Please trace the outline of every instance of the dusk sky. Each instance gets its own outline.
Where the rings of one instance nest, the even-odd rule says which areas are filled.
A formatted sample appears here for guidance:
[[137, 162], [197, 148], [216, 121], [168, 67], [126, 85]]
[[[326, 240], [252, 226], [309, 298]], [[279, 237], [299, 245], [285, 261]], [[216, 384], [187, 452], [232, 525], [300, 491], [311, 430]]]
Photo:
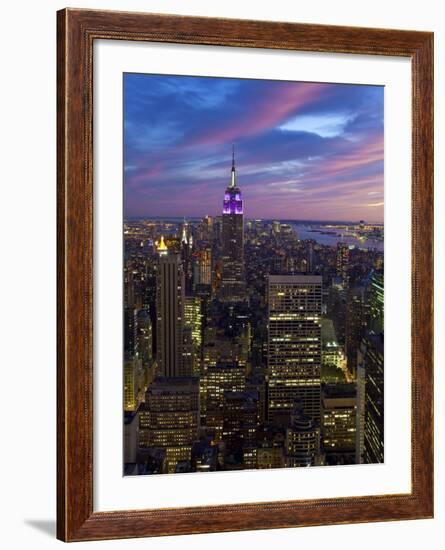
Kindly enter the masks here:
[[133, 74], [124, 74], [124, 192], [125, 216], [151, 216], [192, 217], [221, 214], [224, 191], [230, 180], [232, 142], [236, 152], [237, 182], [243, 194], [245, 218], [329, 220], [383, 222], [383, 87], [316, 83]]

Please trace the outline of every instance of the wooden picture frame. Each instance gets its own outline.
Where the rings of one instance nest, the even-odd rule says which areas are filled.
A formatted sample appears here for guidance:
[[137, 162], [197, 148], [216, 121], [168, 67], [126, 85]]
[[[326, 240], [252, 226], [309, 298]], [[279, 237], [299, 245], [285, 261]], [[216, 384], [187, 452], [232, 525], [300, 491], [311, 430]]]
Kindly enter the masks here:
[[[425, 32], [239, 20], [133, 13], [65, 9], [57, 13], [58, 48], [57, 59], [58, 226], [58, 382], [57, 429], [58, 433], [57, 504], [57, 537], [65, 541], [73, 541], [292, 527], [314, 525], [429, 518], [433, 517], [433, 34]], [[93, 512], [93, 172], [92, 140], [93, 100], [93, 42], [99, 39], [195, 44], [408, 57], [412, 62], [412, 428], [411, 493], [371, 496], [148, 510], [124, 510], [116, 512]]]

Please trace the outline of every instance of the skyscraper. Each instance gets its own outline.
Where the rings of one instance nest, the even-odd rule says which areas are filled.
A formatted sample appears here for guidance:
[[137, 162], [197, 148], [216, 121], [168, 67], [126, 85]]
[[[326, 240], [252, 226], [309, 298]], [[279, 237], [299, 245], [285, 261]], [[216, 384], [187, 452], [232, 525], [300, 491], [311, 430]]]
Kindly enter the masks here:
[[184, 326], [182, 332], [182, 355], [181, 372], [181, 376], [186, 376], [188, 377], [193, 375], [195, 357], [193, 341], [192, 330], [191, 326]]
[[137, 309], [129, 306], [124, 308], [124, 325], [125, 329], [124, 336], [124, 352], [126, 357], [133, 357], [137, 356], [138, 350], [138, 324]]
[[206, 408], [205, 412], [206, 416], [206, 426], [214, 431], [216, 440], [220, 440], [222, 436], [224, 416], [224, 396], [225, 392], [241, 392], [245, 391], [245, 368], [237, 363], [219, 364], [209, 367], [203, 382], [205, 389]]
[[145, 402], [141, 407], [139, 415], [139, 439], [141, 447], [159, 447], [165, 449], [168, 472], [173, 473], [179, 461], [191, 461], [191, 450], [194, 442], [198, 439], [199, 423], [199, 384], [198, 379], [181, 377], [179, 378], [157, 378], [148, 389]]
[[339, 242], [337, 245], [337, 253], [336, 264], [337, 276], [342, 278], [343, 283], [343, 287], [347, 289], [349, 282], [348, 272], [349, 256], [349, 246], [345, 243]]
[[[237, 450], [239, 451], [243, 448], [248, 449], [248, 458], [250, 458], [251, 451], [255, 446], [257, 433], [259, 422], [259, 405], [257, 392], [237, 392], [229, 391], [224, 393], [223, 439], [226, 444], [226, 454], [229, 455]], [[252, 468], [252, 461], [248, 460]], [[255, 464], [256, 462], [256, 452], [255, 454]]]
[[184, 276], [180, 256], [169, 251], [161, 238], [161, 242], [158, 247], [159, 257], [156, 294], [157, 322], [157, 356], [159, 373], [163, 376], [172, 377], [182, 375], [182, 349], [184, 314]]
[[143, 397], [144, 377], [144, 372], [142, 368], [141, 360], [135, 357], [129, 357], [124, 360], [124, 412], [135, 412]]
[[377, 334], [370, 333], [367, 337], [363, 339], [359, 356], [363, 363], [365, 378], [364, 424], [363, 447], [363, 463], [382, 463], [384, 460], [384, 346], [383, 333]]
[[134, 286], [133, 267], [131, 263], [127, 261], [124, 268], [124, 307], [126, 308], [128, 307], [133, 308], [135, 303]]
[[370, 330], [361, 343], [358, 355], [357, 380], [358, 420], [357, 427], [357, 461], [364, 463], [380, 463], [384, 461], [384, 324], [384, 283], [383, 272], [374, 272], [371, 278], [371, 286], [369, 295], [370, 313]]
[[281, 225], [280, 221], [276, 221], [278, 220], [272, 222], [272, 230], [273, 234], [277, 235], [280, 233], [281, 229]]
[[359, 287], [349, 289], [347, 297], [346, 306], [345, 333], [345, 351], [347, 363], [347, 367], [352, 376], [354, 375], [357, 365], [357, 353], [359, 349], [361, 341], [366, 332], [367, 326], [367, 305], [364, 293], [364, 288]]
[[187, 292], [190, 292], [192, 288], [193, 278], [192, 260], [193, 246], [193, 238], [188, 225], [186, 221], [184, 220], [182, 231], [180, 247], [181, 258], [182, 262], [182, 267], [184, 274], [184, 279], [185, 285], [184, 287]]
[[321, 318], [321, 325], [322, 353], [321, 383], [329, 383], [342, 382], [345, 378], [344, 371], [342, 370], [345, 360], [344, 354], [341, 347], [338, 342], [333, 322], [331, 319]]
[[201, 298], [194, 296], [185, 296], [184, 315], [184, 327], [189, 328], [191, 332], [192, 348], [192, 365], [191, 372], [193, 376], [200, 376], [201, 374], [202, 335], [202, 325]]
[[304, 413], [312, 418], [318, 425], [320, 421], [321, 389], [320, 375], [321, 367], [321, 327], [320, 320], [322, 304], [322, 277], [311, 275], [270, 275], [268, 283], [269, 311], [268, 372], [268, 417], [270, 421], [284, 424], [288, 424], [296, 399], [301, 400]]
[[291, 421], [290, 425], [286, 430], [285, 453], [285, 461], [286, 467], [307, 467], [316, 464], [320, 451], [320, 429], [309, 415], [304, 414], [301, 401], [297, 400], [291, 415]]
[[198, 266], [198, 283], [200, 284], [211, 285], [212, 279], [211, 250], [210, 246], [201, 250], [199, 255]]
[[152, 337], [152, 325], [149, 312], [147, 309], [142, 309], [137, 312], [137, 344], [138, 356], [141, 358], [143, 366], [151, 365], [153, 358]]
[[356, 445], [355, 450], [356, 454], [355, 459], [356, 464], [360, 464], [363, 463], [364, 446], [364, 435], [365, 413], [365, 370], [362, 352], [362, 346], [358, 354], [358, 359], [356, 373]]
[[344, 384], [329, 384], [324, 386], [322, 394], [322, 436], [323, 450], [326, 455], [326, 460], [328, 464], [350, 464], [355, 463], [356, 455], [356, 389], [355, 384], [349, 383]]
[[243, 202], [241, 192], [236, 183], [236, 176], [234, 150], [232, 156], [231, 183], [226, 189], [224, 197], [222, 220], [222, 245], [221, 249], [222, 261], [222, 276], [220, 292], [220, 296], [223, 301], [235, 302], [245, 300], [244, 255], [243, 218]]
[[383, 332], [384, 328], [384, 276], [383, 271], [374, 271], [371, 278], [370, 293], [369, 299], [371, 320], [370, 327], [375, 333]]

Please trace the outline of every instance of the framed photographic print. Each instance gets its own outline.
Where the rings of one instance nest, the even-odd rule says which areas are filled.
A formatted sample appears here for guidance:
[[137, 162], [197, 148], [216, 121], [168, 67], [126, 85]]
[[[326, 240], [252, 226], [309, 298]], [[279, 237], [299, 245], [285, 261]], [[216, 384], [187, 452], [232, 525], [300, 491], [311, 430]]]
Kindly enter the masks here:
[[433, 33], [371, 29], [67, 9], [58, 15], [58, 539], [72, 541], [424, 518], [433, 516], [433, 367], [432, 363], [433, 121]]

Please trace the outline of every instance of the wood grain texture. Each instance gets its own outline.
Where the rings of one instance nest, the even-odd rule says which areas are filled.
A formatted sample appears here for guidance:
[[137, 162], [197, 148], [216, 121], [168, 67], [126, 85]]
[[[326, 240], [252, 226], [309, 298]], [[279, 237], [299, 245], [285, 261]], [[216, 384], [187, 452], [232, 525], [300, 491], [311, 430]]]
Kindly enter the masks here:
[[[298, 24], [67, 9], [58, 12], [57, 96], [58, 198], [58, 400], [57, 537], [63, 541], [86, 540], [287, 527], [341, 523], [381, 521], [433, 517], [433, 171], [433, 33], [380, 29], [370, 29]], [[327, 52], [404, 56], [412, 59], [412, 418], [412, 490], [410, 494], [244, 504], [159, 510], [93, 512], [93, 480], [92, 461], [93, 439], [92, 397], [93, 383], [93, 237], [92, 92], [93, 42], [97, 39], [149, 41]]]

